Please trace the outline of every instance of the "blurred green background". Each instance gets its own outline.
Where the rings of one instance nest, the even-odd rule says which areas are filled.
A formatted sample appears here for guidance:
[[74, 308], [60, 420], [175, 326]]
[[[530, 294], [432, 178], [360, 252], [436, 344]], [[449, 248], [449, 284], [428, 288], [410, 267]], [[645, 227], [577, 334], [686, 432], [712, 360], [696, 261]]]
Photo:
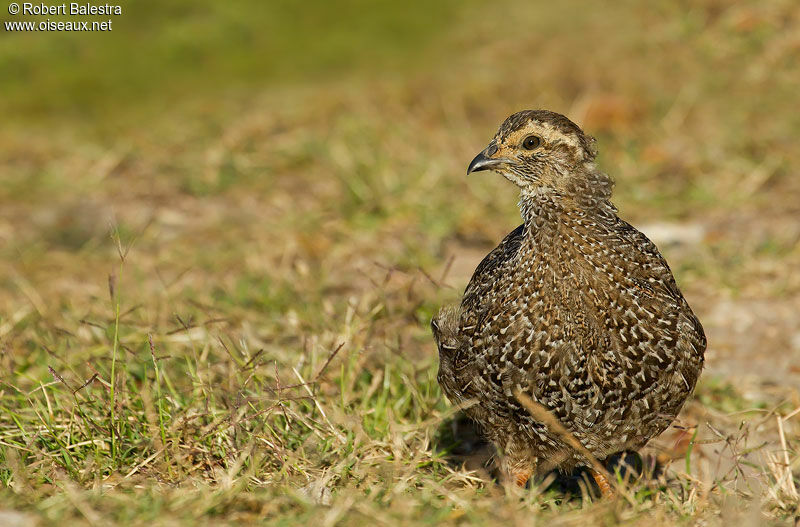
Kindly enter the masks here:
[[[408, 70], [430, 62], [426, 56], [443, 38], [442, 30], [456, 24], [464, 12], [476, 3], [450, 1], [410, 4], [388, 1], [343, 0], [338, 2], [274, 0], [266, 2], [220, 2], [179, 0], [167, 4], [149, 0], [122, 4], [123, 15], [111, 16], [113, 31], [103, 34], [43, 32], [13, 34], [6, 31], [0, 47], [0, 61], [4, 82], [3, 110], [17, 116], [81, 115], [86, 119], [108, 120], [141, 107], [162, 109], [188, 98], [223, 96], [232, 91], [319, 82], [366, 72], [370, 75]], [[70, 16], [4, 16], [3, 20], [71, 20]], [[98, 16], [89, 20], [110, 18]]]

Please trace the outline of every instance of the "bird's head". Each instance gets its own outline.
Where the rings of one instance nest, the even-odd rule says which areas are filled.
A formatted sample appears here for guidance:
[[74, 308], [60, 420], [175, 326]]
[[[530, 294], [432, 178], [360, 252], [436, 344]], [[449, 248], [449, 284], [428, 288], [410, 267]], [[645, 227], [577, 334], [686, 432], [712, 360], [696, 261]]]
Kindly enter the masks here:
[[548, 188], [568, 194], [576, 189], [575, 179], [584, 179], [587, 174], [595, 171], [594, 160], [596, 153], [593, 138], [584, 134], [580, 127], [561, 114], [545, 110], [526, 110], [515, 113], [505, 120], [487, 147], [473, 159], [468, 168], [467, 173], [485, 170], [495, 170], [520, 187], [523, 193], [533, 193]]

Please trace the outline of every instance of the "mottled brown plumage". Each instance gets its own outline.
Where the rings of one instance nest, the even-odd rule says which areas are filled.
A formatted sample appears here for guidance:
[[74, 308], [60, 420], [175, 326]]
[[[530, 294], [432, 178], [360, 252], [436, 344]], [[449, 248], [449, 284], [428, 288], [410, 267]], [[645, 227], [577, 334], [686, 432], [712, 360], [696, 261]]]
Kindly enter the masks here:
[[514, 482], [523, 483], [528, 476], [558, 468], [565, 471], [590, 462], [545, 425], [530, 415], [514, 396], [519, 391], [545, 407], [598, 460], [624, 450], [635, 450], [668, 427], [693, 389], [702, 368], [706, 341], [703, 329], [678, 288], [665, 260], [647, 237], [619, 217], [610, 201], [613, 180], [596, 168], [594, 141], [567, 118], [547, 110], [517, 112], [505, 121], [486, 149], [474, 159], [467, 172], [490, 169], [497, 171], [521, 188], [520, 208], [524, 222], [483, 259], [470, 280], [460, 305], [444, 307], [431, 323], [440, 354], [439, 384], [452, 403], [476, 402], [466, 410], [502, 452], [505, 469]]

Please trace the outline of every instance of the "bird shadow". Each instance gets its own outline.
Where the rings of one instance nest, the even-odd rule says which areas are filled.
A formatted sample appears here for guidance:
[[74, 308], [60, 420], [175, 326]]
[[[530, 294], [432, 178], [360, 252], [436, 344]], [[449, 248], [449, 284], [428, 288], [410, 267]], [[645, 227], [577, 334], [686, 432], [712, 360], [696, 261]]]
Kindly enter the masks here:
[[[480, 427], [463, 412], [459, 412], [449, 419], [444, 420], [438, 428], [432, 444], [434, 449], [451, 468], [478, 472], [499, 485], [502, 481], [502, 476], [498, 462], [497, 452], [493, 444], [487, 440]], [[617, 474], [624, 482], [651, 481], [656, 480], [663, 472], [663, 467], [654, 456], [648, 455], [644, 457], [637, 452], [625, 451], [610, 456], [600, 461], [611, 474]], [[541, 490], [554, 493], [564, 499], [579, 498], [589, 489], [594, 496], [599, 496], [599, 490], [587, 468], [581, 467], [568, 474], [554, 470], [540, 480], [549, 484]]]

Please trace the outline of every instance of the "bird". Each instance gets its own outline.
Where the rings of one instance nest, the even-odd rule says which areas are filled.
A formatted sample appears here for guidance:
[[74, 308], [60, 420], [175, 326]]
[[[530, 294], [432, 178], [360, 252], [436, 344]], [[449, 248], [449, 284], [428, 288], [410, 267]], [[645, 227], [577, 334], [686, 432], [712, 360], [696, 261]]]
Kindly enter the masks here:
[[[671, 424], [694, 389], [702, 369], [707, 342], [702, 325], [683, 296], [668, 265], [653, 242], [619, 216], [611, 200], [614, 179], [596, 167], [596, 140], [565, 116], [548, 110], [524, 110], [507, 117], [487, 146], [470, 163], [466, 173], [494, 170], [519, 187], [522, 224], [510, 232], [477, 266], [459, 304], [443, 306], [430, 323], [439, 354], [438, 384], [451, 403], [462, 406], [500, 453], [501, 474], [519, 487], [554, 470], [566, 473], [586, 466], [604, 496], [614, 495], [608, 475], [598, 462], [623, 451], [637, 451]], [[533, 406], [544, 410], [546, 415], [531, 411]]]

